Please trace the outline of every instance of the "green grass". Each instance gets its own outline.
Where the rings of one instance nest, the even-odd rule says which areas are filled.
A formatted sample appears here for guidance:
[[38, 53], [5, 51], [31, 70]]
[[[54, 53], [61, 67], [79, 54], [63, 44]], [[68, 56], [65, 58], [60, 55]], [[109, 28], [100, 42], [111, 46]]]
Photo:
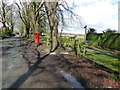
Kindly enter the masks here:
[[[105, 66], [115, 71], [120, 72], [120, 59], [119, 61], [117, 57], [110, 56], [105, 54], [96, 53], [94, 52], [87, 52], [86, 56], [84, 56], [91, 60], [97, 63]], [[119, 51], [107, 49], [101, 47], [89, 46], [92, 48], [96, 50], [97, 50], [105, 52], [109, 52], [113, 54], [115, 54], [119, 53]], [[67, 46], [69, 43], [72, 47], [71, 46], [72, 50], [74, 47], [73, 48], [74, 45], [74, 41], [73, 43], [74, 39], [73, 41], [71, 39], [70, 41], [68, 37], [63, 37], [63, 43], [64, 43], [68, 44], [63, 46]], [[84, 36], [80, 36], [82, 37], [76, 37], [76, 39], [77, 39], [79, 43], [81, 43], [82, 46], [84, 42]], [[119, 76], [115, 74], [113, 74], [115, 73], [111, 74], [110, 72], [110, 77], [114, 79], [115, 79]], [[73, 49], [73, 52], [72, 52], [69, 54], [75, 56], [75, 53]]]
[[89, 59], [94, 61], [95, 62], [103, 65], [116, 71], [119, 71], [120, 67], [120, 61], [117, 59], [119, 58], [117, 58], [103, 54], [95, 53], [87, 52], [86, 57]]
[[77, 36], [77, 39], [84, 40], [84, 36]]
[[[89, 52], [89, 54], [87, 51], [86, 57], [91, 60], [97, 63], [105, 66], [115, 71], [120, 72], [120, 60], [119, 62], [118, 58], [113, 57], [103, 54], [93, 53]], [[110, 73], [109, 76], [110, 77], [113, 79], [117, 79], [116, 80], [120, 79], [120, 76], [119, 75], [114, 73]], [[75, 54], [76, 53], [72, 52], [69, 54], [75, 56]], [[104, 69], [105, 71], [108, 69]]]
[[[113, 70], [118, 71], [119, 71], [120, 67], [120, 60], [119, 62], [118, 58], [110, 56], [105, 54], [101, 54], [92, 52], [87, 52], [86, 57], [91, 60], [99, 64], [101, 64]], [[63, 37], [63, 43], [67, 42], [65, 43], [68, 45], [69, 44], [73, 46], [75, 44], [71, 42], [73, 41], [69, 40], [69, 37]], [[82, 43], [83, 41], [81, 40], [84, 40], [84, 36], [80, 36], [76, 37], [77, 40]], [[75, 55], [75, 53], [73, 52], [69, 53], [72, 55]], [[107, 52], [107, 50], [103, 50], [105, 49], [102, 50]], [[90, 47], [95, 47], [93, 46], [92, 46]]]
[[116, 79], [117, 80], [119, 76], [113, 73], [112, 73], [108, 76], [112, 78], [112, 79]]
[[99, 46], [89, 46], [94, 49], [96, 49], [100, 50], [98, 49], [102, 50], [115, 53], [120, 53], [120, 51], [110, 49], [106, 48], [103, 48]]

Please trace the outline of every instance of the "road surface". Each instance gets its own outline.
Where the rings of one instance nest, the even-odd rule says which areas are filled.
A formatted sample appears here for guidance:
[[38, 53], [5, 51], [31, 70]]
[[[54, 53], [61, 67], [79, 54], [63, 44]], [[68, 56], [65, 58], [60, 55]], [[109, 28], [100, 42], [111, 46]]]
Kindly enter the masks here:
[[20, 45], [20, 38], [16, 37], [13, 37], [5, 39], [1, 42], [3, 42], [2, 45], [1, 47], [0, 45], [0, 52], [2, 48], [2, 54], [1, 52], [2, 56], [2, 88], [7, 88], [11, 86], [20, 76], [26, 72], [27, 72], [28, 68], [26, 63], [25, 62], [25, 61], [20, 54], [19, 50], [20, 52], [20, 49], [18, 48]]
[[[2, 44], [0, 46], [0, 53], [2, 57], [1, 62], [2, 60], [2, 88], [84, 88], [72, 75], [68, 74], [63, 70], [61, 70], [58, 66], [59, 64], [56, 60], [54, 61], [51, 59], [54, 58], [54, 55], [50, 55], [44, 60], [40, 63], [36, 60], [35, 64], [32, 67], [31, 65], [29, 68], [27, 63], [20, 52], [21, 49], [18, 47], [22, 47], [20, 44], [20, 38], [18, 37], [12, 37], [10, 38], [9, 38], [2, 40]], [[30, 48], [28, 48], [24, 54], [27, 56], [29, 56], [25, 58], [29, 60], [34, 59], [33, 57], [35, 56], [34, 53], [35, 52], [29, 52]], [[30, 58], [28, 58], [30, 56], [34, 56]]]
[[[39, 53], [36, 54], [36, 50], [32, 47], [28, 45], [29, 46], [24, 46], [20, 45], [20, 38], [18, 37], [12, 37], [10, 38], [4, 39], [0, 45], [0, 54], [2, 57], [0, 61], [1, 62], [2, 60], [2, 88], [80, 88], [84, 89], [84, 88], [77, 80], [81, 79], [84, 83], [90, 87], [100, 87], [117, 87], [119, 86], [117, 82], [116, 84], [116, 81], [109, 78], [103, 75], [106, 75], [106, 72], [101, 70], [101, 69], [95, 67], [95, 65], [91, 63], [87, 60], [83, 58], [84, 59], [77, 60], [77, 57], [71, 57], [71, 60], [69, 54], [68, 57], [69, 58], [68, 60], [66, 55], [66, 59], [64, 59], [60, 56], [54, 53], [47, 55], [47, 48], [39, 47], [38, 46]], [[33, 65], [28, 66], [28, 62], [26, 61], [33, 61], [35, 62], [31, 64]], [[77, 75], [77, 79], [71, 75]], [[104, 79], [106, 80], [108, 81], [104, 81]], [[87, 81], [90, 80], [90, 82]], [[24, 58], [23, 56], [24, 53]], [[36, 57], [37, 54], [37, 59]], [[105, 82], [100, 82], [103, 81]], [[45, 57], [44, 55], [45, 53]], [[1, 85], [1, 81], [0, 83]]]

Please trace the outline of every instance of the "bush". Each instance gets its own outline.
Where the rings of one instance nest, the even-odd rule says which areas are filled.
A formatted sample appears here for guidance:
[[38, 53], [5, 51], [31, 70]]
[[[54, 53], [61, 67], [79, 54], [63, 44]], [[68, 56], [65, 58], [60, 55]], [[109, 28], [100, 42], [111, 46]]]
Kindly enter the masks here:
[[91, 34], [87, 35], [87, 40], [89, 40], [89, 44], [95, 46], [100, 46], [105, 48], [114, 49], [118, 49], [116, 50], [120, 49], [119, 45], [120, 47], [120, 34], [112, 34], [106, 33], [104, 34]]

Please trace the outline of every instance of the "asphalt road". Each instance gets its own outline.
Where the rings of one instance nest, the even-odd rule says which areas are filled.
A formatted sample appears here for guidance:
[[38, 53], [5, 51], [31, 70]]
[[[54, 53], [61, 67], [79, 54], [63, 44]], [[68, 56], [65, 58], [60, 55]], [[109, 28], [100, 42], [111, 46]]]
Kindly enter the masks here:
[[2, 44], [0, 46], [0, 50], [2, 58], [1, 61], [2, 59], [2, 88], [9, 88], [20, 76], [26, 72], [27, 72], [28, 68], [26, 63], [25, 65], [25, 62], [21, 55], [20, 56], [20, 51], [19, 53], [20, 49], [18, 48], [20, 45], [20, 38], [18, 37], [12, 37], [10, 38], [4, 39], [2, 40]]
[[2, 43], [0, 41], [0, 90], [2, 87], [2, 51], [1, 46], [2, 48]]
[[[20, 38], [18, 37], [12, 37], [10, 38], [4, 39], [2, 40], [2, 44], [0, 46], [0, 53], [1, 57], [2, 57], [0, 61], [1, 61], [2, 65], [1, 64], [2, 72], [2, 77], [1, 82], [2, 88], [37, 88], [60, 88], [58, 87], [67, 88], [83, 88], [79, 82], [72, 76], [68, 74], [63, 70], [59, 69], [60, 68], [56, 65], [59, 63], [52, 60], [54, 56], [53, 55], [49, 55], [48, 59], [47, 57], [43, 62], [41, 62], [40, 66], [36, 66], [36, 64], [30, 67], [28, 67], [28, 65], [23, 57], [20, 53], [20, 48], [18, 47], [21, 47], [20, 42]], [[33, 52], [29, 52], [28, 51], [28, 56], [33, 55]], [[36, 73], [38, 73], [38, 75], [33, 75]], [[27, 53], [25, 53], [26, 54], [27, 56]], [[31, 59], [30, 57], [29, 59]], [[53, 64], [55, 65], [52, 65]], [[54, 66], [56, 67], [53, 67]]]

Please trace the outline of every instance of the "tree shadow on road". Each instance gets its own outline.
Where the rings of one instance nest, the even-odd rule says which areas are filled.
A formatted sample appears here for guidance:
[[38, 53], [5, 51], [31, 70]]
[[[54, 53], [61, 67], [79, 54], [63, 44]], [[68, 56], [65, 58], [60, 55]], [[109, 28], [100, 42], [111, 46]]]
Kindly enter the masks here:
[[30, 66], [27, 72], [18, 78], [7, 90], [10, 90], [12, 88], [18, 88], [30, 77], [33, 73], [35, 71], [38, 69], [43, 69], [45, 67], [40, 67], [39, 65], [43, 59], [47, 57], [47, 55], [48, 57], [50, 53], [47, 54], [42, 57], [40, 57], [40, 53], [36, 48], [38, 55], [38, 56], [37, 60], [34, 65]]

